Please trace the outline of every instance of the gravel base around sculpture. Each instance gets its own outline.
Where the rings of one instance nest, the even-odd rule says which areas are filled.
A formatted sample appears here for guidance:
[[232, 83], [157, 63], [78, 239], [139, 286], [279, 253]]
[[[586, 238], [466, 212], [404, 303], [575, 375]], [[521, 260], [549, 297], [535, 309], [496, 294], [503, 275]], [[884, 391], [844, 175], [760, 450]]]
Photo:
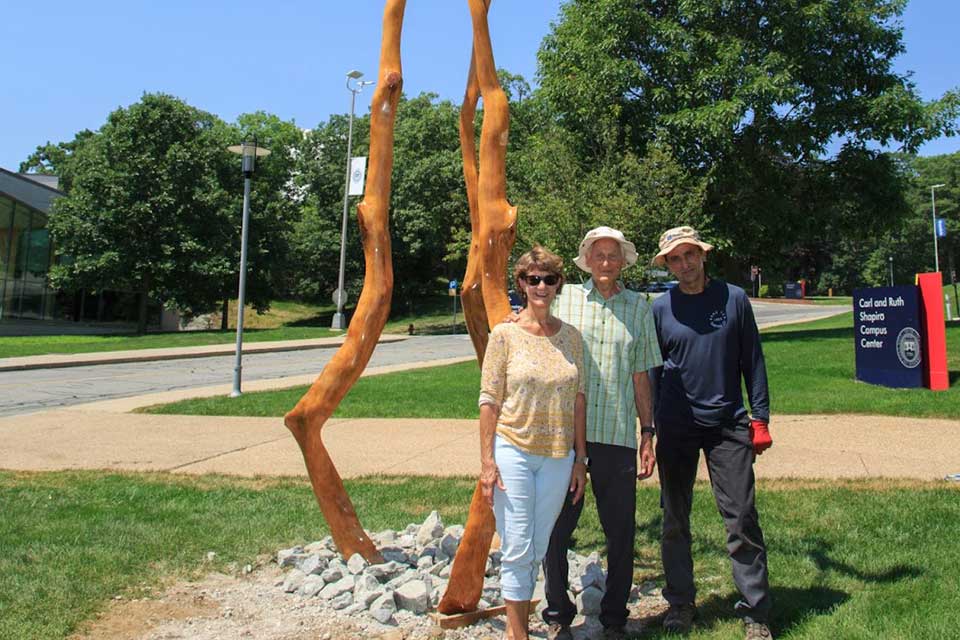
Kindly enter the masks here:
[[[275, 587], [291, 596], [358, 625], [372, 638], [402, 627], [406, 639], [418, 628], [429, 634], [434, 623], [426, 614], [434, 611], [445, 590], [455, 554], [464, 530], [462, 525], [445, 526], [435, 510], [422, 524], [411, 524], [401, 531], [390, 530], [368, 534], [383, 555], [385, 563], [371, 565], [358, 555], [345, 559], [338, 554], [331, 538], [279, 551], [276, 556], [277, 566], [289, 569]], [[606, 576], [597, 553], [584, 556], [569, 552], [571, 594], [581, 613], [581, 637], [590, 637], [591, 630], [599, 632], [600, 626], [596, 619], [603, 594]], [[503, 604], [499, 584], [500, 550], [492, 550], [488, 557], [482, 595], [478, 608], [483, 609]], [[503, 631], [503, 620], [494, 619], [459, 630], [446, 630], [444, 638], [474, 638]], [[654, 611], [663, 604], [654, 585], [646, 584], [642, 590], [634, 586], [630, 601], [635, 606], [644, 598], [647, 610]], [[544, 606], [542, 572], [533, 598], [542, 600], [537, 611]], [[435, 636], [440, 637], [440, 629], [432, 629]], [[538, 627], [532, 617], [533, 631]]]
[[[348, 640], [361, 639], [388, 640], [456, 640], [479, 639], [500, 640], [505, 629], [503, 616], [487, 619], [460, 629], [441, 630], [428, 614], [434, 611], [463, 527], [445, 527], [434, 513], [424, 523], [410, 526], [401, 532], [386, 531], [371, 535], [388, 558], [384, 565], [368, 565], [359, 557], [342, 559], [327, 539], [286, 549], [246, 567], [227, 569], [236, 574], [209, 573], [202, 580], [175, 583], [147, 597], [132, 599], [116, 596], [108, 608], [80, 629], [75, 637], [103, 640]], [[571, 589], [582, 611], [595, 612], [605, 577], [598, 556], [570, 555]], [[633, 590], [628, 631], [639, 635], [666, 607], [655, 584], [648, 582]], [[491, 551], [482, 599], [491, 607], [499, 604], [499, 551]], [[595, 615], [578, 616], [571, 629], [576, 640], [600, 638], [603, 630]], [[546, 638], [547, 627], [537, 614], [530, 617], [531, 637]], [[542, 578], [534, 597], [542, 599]], [[217, 553], [209, 552], [208, 560], [214, 560]]]

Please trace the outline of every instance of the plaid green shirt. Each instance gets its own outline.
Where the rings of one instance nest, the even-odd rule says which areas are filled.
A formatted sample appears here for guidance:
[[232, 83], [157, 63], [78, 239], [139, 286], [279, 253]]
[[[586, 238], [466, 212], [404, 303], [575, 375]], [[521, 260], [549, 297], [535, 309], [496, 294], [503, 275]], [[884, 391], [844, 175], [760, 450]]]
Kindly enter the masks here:
[[658, 344], [650, 305], [641, 294], [628, 290], [620, 282], [620, 292], [606, 299], [595, 289], [592, 278], [582, 285], [565, 284], [561, 295], [556, 298], [551, 312], [559, 318], [577, 328], [583, 336], [586, 383], [586, 440], [593, 442], [637, 448], [637, 416], [632, 375], [662, 365], [661, 351]]

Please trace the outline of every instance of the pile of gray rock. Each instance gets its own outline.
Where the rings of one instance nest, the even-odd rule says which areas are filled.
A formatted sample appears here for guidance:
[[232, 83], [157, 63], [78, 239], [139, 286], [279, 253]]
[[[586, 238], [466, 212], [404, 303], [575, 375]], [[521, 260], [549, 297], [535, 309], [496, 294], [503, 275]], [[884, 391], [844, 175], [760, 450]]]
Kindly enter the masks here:
[[[455, 555], [465, 529], [460, 525], [444, 526], [439, 514], [434, 510], [422, 524], [411, 524], [401, 531], [389, 530], [368, 534], [384, 558], [384, 563], [370, 564], [358, 554], [345, 559], [338, 553], [331, 538], [279, 551], [275, 559], [280, 566], [290, 568], [278, 586], [288, 593], [316, 600], [319, 607], [349, 616], [366, 615], [383, 625], [394, 625], [413, 616], [422, 616], [435, 609], [446, 589]], [[606, 578], [597, 553], [584, 556], [569, 552], [571, 596], [575, 598], [580, 612], [588, 616], [598, 614]], [[499, 577], [501, 552], [493, 549], [488, 556], [481, 600], [477, 608], [483, 609], [502, 604]], [[543, 603], [542, 573], [534, 597]], [[635, 588], [631, 599], [638, 595]]]

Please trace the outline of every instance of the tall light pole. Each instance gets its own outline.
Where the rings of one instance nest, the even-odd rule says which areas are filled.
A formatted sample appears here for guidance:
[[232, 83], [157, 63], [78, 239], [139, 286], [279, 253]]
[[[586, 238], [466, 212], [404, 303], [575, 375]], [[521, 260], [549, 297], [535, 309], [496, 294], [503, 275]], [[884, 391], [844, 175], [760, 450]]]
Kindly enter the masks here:
[[244, 190], [241, 239], [241, 249], [239, 282], [237, 326], [235, 356], [232, 397], [241, 396], [242, 344], [246, 282], [246, 271], [249, 219], [250, 186], [255, 167], [256, 156], [268, 156], [270, 151], [257, 145], [256, 136], [251, 142], [244, 140], [242, 144], [230, 146], [228, 150], [242, 156], [242, 170], [244, 177]]
[[[346, 324], [343, 311], [345, 301], [344, 280], [348, 208], [352, 144], [352, 130], [356, 97], [366, 85], [374, 84], [374, 81], [360, 81], [363, 73], [357, 70], [351, 70], [346, 75], [346, 87], [351, 93], [351, 106], [348, 129], [346, 163], [341, 238], [340, 256], [338, 278], [338, 287], [336, 293], [337, 310], [333, 318], [331, 328], [341, 330], [346, 329]], [[355, 81], [355, 86], [351, 86], [351, 81]]]
[[939, 258], [938, 247], [937, 228], [936, 219], [935, 196], [935, 190], [945, 186], [945, 184], [938, 184], [930, 186], [931, 194], [932, 213], [933, 227], [933, 233], [935, 257], [935, 272], [939, 272]]
[[889, 265], [890, 287], [894, 286], [894, 280], [893, 257], [889, 256]]

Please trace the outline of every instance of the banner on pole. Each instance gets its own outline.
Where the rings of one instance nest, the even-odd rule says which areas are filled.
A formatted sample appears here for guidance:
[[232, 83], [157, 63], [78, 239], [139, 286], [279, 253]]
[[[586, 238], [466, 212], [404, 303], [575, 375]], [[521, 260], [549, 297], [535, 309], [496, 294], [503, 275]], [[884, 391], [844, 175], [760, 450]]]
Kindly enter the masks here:
[[945, 218], [936, 218], [936, 233], [938, 237], [943, 238], [947, 236], [947, 227]]
[[354, 196], [357, 195], [363, 195], [365, 177], [366, 157], [354, 157], [351, 159], [350, 178], [348, 195]]

